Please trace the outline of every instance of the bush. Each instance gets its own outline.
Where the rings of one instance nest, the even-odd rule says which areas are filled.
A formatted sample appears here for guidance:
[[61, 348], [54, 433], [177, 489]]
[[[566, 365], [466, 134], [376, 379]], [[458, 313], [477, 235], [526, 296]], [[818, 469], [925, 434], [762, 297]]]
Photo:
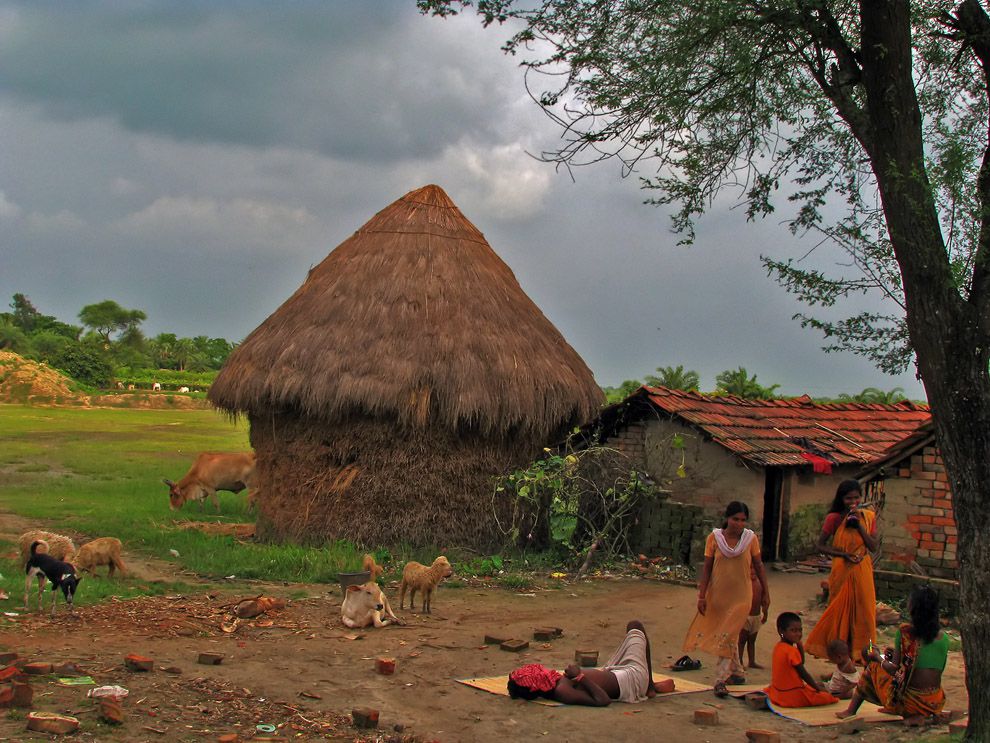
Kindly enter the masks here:
[[49, 361], [50, 365], [64, 372], [80, 383], [94, 387], [108, 387], [111, 383], [113, 376], [113, 369], [111, 363], [102, 353], [88, 346], [74, 344], [65, 347], [54, 354]]

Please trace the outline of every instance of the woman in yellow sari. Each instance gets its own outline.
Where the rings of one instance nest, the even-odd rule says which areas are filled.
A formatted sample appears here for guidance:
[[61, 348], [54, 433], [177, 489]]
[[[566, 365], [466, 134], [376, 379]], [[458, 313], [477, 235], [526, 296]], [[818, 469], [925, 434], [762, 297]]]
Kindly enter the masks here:
[[[862, 496], [858, 480], [846, 480], [840, 483], [817, 544], [817, 549], [833, 557], [829, 583], [829, 603], [824, 613], [809, 635], [805, 645], [806, 651], [820, 658], [828, 658], [827, 647], [832, 640], [842, 639], [855, 651], [865, 649], [876, 640], [876, 598], [871, 554], [878, 546], [876, 513], [859, 507]], [[831, 537], [831, 545], [826, 544]]]

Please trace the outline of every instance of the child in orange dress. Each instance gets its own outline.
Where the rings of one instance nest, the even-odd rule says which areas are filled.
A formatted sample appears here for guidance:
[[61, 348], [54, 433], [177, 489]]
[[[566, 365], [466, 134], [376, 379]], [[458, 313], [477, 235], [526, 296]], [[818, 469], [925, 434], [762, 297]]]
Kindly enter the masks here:
[[803, 631], [800, 617], [792, 612], [784, 612], [777, 617], [776, 626], [781, 639], [774, 648], [772, 659], [771, 685], [764, 689], [772, 703], [781, 707], [799, 707], [820, 706], [835, 703], [838, 699], [822, 689], [804, 667], [805, 654], [801, 642]]

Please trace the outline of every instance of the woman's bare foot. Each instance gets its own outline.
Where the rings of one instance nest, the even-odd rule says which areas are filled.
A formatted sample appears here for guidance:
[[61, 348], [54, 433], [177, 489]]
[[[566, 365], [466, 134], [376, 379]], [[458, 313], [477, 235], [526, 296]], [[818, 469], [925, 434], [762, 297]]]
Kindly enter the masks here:
[[756, 662], [751, 662], [748, 667], [752, 669], [764, 669], [764, 666], [761, 665]]
[[835, 713], [838, 719], [845, 719], [849, 717], [853, 716], [857, 713], [848, 709]]

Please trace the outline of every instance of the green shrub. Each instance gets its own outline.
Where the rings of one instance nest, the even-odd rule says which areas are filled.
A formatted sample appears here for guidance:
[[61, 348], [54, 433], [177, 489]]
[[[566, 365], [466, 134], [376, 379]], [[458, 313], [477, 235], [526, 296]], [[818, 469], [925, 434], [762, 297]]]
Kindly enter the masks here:
[[94, 387], [108, 387], [113, 379], [113, 369], [109, 360], [97, 350], [89, 346], [72, 344], [64, 347], [53, 354], [50, 360], [50, 365], [64, 372], [80, 383]]

